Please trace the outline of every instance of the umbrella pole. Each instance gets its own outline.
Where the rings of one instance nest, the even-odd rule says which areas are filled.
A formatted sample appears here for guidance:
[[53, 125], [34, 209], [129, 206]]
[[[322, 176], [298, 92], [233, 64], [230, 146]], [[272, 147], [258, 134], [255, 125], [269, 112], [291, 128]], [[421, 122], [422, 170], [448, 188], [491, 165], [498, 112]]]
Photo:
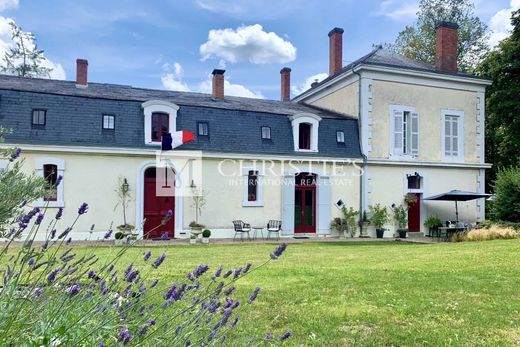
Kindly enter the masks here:
[[459, 202], [455, 201], [456, 213], [456, 221], [458, 224], [459, 220], [458, 207], [458, 203]]

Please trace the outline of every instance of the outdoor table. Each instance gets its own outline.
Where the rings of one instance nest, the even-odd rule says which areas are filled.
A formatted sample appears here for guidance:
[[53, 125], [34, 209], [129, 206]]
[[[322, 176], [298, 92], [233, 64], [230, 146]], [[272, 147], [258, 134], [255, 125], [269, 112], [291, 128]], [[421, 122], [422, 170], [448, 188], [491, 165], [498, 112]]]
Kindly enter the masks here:
[[260, 227], [258, 226], [256, 227], [252, 227], [253, 233], [253, 240], [256, 240], [257, 238], [257, 234], [259, 231], [263, 240], [264, 238], [263, 231], [264, 227]]
[[444, 231], [445, 233], [445, 240], [448, 241], [454, 235], [465, 231], [469, 228], [465, 227], [440, 227], [439, 229], [440, 231], [438, 235], [439, 239], [442, 235]]

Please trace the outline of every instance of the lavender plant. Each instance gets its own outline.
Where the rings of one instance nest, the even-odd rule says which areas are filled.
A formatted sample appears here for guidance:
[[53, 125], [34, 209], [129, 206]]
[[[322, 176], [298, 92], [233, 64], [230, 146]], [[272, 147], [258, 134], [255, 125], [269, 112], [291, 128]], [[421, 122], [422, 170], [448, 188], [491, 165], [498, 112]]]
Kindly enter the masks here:
[[[235, 286], [240, 279], [281, 256], [288, 246], [284, 243], [278, 246], [264, 263], [254, 266], [250, 263], [234, 269], [226, 269], [222, 266], [214, 269], [203, 263], [187, 273], [185, 278], [171, 283], [166, 283], [155, 277], [155, 272], [168, 261], [166, 254], [147, 251], [129, 264], [122, 264], [121, 259], [132, 245], [116, 248], [112, 257], [108, 259], [99, 256], [94, 248], [74, 250], [70, 236], [78, 219], [88, 213], [88, 204], [84, 203], [78, 208], [76, 217], [72, 224], [64, 230], [56, 230], [57, 223], [62, 217], [63, 209], [50, 216], [46, 207], [29, 209], [17, 216], [15, 227], [11, 230], [7, 244], [0, 252], [2, 281], [0, 291], [0, 345], [5, 346], [204, 346], [212, 346], [226, 343], [233, 344], [230, 333], [240, 322], [240, 311], [253, 304], [262, 291], [258, 286], [247, 298], [237, 298]], [[272, 344], [284, 341], [292, 335], [288, 331], [277, 338], [268, 333], [264, 336], [249, 340], [250, 345]], [[47, 220], [48, 224], [45, 241], [37, 245], [33, 240]], [[21, 245], [12, 246], [17, 236], [24, 235]], [[113, 233], [110, 229], [104, 236], [107, 241]], [[164, 218], [171, 217], [170, 211]]]

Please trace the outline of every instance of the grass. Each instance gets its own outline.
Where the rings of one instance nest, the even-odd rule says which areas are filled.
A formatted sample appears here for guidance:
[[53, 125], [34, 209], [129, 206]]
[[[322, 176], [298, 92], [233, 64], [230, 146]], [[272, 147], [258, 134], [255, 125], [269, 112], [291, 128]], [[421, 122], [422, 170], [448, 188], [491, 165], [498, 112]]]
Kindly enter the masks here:
[[[245, 345], [249, 336], [263, 336], [267, 330], [280, 336], [287, 328], [295, 335], [286, 342], [286, 346], [508, 346], [520, 344], [520, 240], [500, 240], [496, 241], [435, 244], [430, 245], [386, 242], [381, 243], [331, 242], [290, 244], [282, 258], [239, 280], [237, 297], [246, 298], [257, 284], [263, 289], [253, 306], [243, 311], [237, 332], [243, 337], [232, 345]], [[157, 270], [160, 277], [167, 281], [174, 281], [199, 264], [209, 264], [213, 269], [223, 263], [226, 267], [242, 266], [249, 261], [258, 264], [262, 263], [274, 248], [274, 244], [243, 244], [230, 245], [206, 245], [169, 247], [165, 250], [168, 256], [164, 264]], [[128, 251], [121, 264], [130, 263], [144, 252], [145, 248], [136, 247]], [[97, 251], [109, 257], [114, 251], [109, 248], [101, 248]], [[162, 247], [152, 247], [154, 257], [163, 251]]]

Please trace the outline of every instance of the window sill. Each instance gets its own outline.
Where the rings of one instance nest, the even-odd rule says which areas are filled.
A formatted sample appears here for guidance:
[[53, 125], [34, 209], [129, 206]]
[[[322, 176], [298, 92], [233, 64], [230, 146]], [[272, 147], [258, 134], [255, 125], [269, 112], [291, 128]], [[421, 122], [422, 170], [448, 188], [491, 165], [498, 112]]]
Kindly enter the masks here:
[[242, 204], [243, 207], [262, 207], [264, 206], [264, 202], [262, 201], [243, 201]]
[[296, 149], [295, 152], [310, 153], [317, 153], [320, 152], [316, 149]]
[[389, 157], [390, 160], [404, 160], [413, 161], [417, 160], [417, 156], [415, 155], [400, 155], [390, 154]]

